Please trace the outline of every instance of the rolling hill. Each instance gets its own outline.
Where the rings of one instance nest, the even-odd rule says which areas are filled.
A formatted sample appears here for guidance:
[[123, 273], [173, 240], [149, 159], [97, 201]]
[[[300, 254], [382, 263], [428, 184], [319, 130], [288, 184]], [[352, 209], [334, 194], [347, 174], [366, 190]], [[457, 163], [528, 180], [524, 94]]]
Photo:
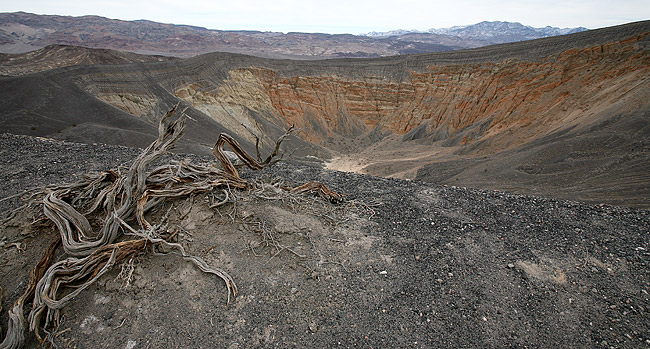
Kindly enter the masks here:
[[373, 57], [455, 50], [508, 42], [533, 39], [585, 30], [585, 28], [533, 28], [516, 23], [498, 22], [484, 22], [471, 26], [424, 32], [405, 32], [398, 34], [361, 35], [288, 32], [284, 33], [277, 32], [212, 30], [194, 26], [166, 24], [143, 20], [133, 21], [115, 20], [97, 16], [84, 16], [80, 17], [39, 15], [21, 12], [13, 13], [0, 13], [0, 52], [11, 53], [21, 53], [56, 44], [112, 49], [139, 53], [186, 57], [215, 51], [247, 54], [256, 56], [274, 58], [310, 59], [353, 57]]

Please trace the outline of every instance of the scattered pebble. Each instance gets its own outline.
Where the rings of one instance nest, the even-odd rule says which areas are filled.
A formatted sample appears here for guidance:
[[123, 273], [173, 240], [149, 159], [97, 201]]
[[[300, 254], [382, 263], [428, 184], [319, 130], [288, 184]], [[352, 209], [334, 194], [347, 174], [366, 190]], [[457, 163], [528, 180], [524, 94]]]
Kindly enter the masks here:
[[315, 322], [311, 322], [309, 326], [309, 330], [313, 333], [316, 333], [318, 331], [318, 327], [316, 323]]
[[[527, 250], [533, 243], [527, 241], [534, 241], [535, 244], [550, 241], [560, 246], [563, 250], [575, 252], [573, 245], [581, 241], [563, 240], [565, 231], [572, 231], [565, 227], [574, 220], [566, 220], [564, 215], [572, 215], [582, 219], [599, 219], [593, 217], [599, 209], [592, 206], [572, 203], [570, 208], [565, 202], [551, 199], [536, 198], [536, 205], [524, 206], [533, 199], [503, 193], [460, 188], [440, 187], [434, 187], [440, 200], [445, 203], [458, 204], [459, 210], [477, 221], [477, 228], [461, 233], [463, 237], [467, 236], [468, 240], [454, 241], [454, 246], [466, 253], [471, 243], [479, 244], [481, 242], [470, 234], [490, 236], [494, 234], [483, 233], [483, 229], [488, 230], [488, 227], [482, 228], [481, 224], [491, 224], [488, 231], [497, 232], [494, 237], [501, 244], [505, 244], [506, 252], [512, 252], [514, 248], [519, 247], [510, 244], [521, 245], [522, 251], [516, 254], [516, 258], [529, 259], [534, 257], [527, 257]], [[463, 290], [465, 282], [492, 272], [491, 267], [503, 268], [503, 259], [496, 259], [492, 265], [485, 265], [479, 264], [478, 255], [472, 260], [453, 255], [442, 249], [436, 250], [434, 244], [413, 246], [409, 243], [407, 247], [400, 251], [400, 244], [391, 245], [390, 249], [396, 249], [395, 254], [405, 262], [416, 260], [426, 260], [426, 263], [417, 263], [417, 271], [408, 270], [421, 277], [420, 271], [432, 265], [438, 269], [427, 269], [428, 288], [420, 287], [404, 288], [405, 294], [401, 295], [397, 294], [389, 281], [400, 276], [405, 267], [396, 263], [395, 268], [391, 267], [391, 278], [380, 280], [382, 286], [386, 287], [385, 294], [381, 294], [382, 298], [386, 295], [390, 296], [384, 307], [391, 306], [391, 312], [387, 314], [387, 309], [382, 309], [380, 314], [374, 313], [373, 316], [390, 320], [394, 314], [411, 306], [416, 309], [423, 304], [409, 304], [410, 300], [417, 299], [420, 295], [414, 292], [423, 292], [423, 298], [430, 289], [434, 289], [436, 294], [440, 293], [440, 298], [436, 298], [426, 307], [432, 306], [424, 314], [417, 324], [430, 322], [429, 318], [424, 322], [425, 317], [433, 317], [434, 323], [448, 318], [449, 312], [462, 312], [467, 305], [474, 301], [473, 296]], [[290, 177], [291, 175], [298, 176], [291, 164], [285, 167], [271, 168], [273, 175], [278, 174], [278, 177], [285, 177], [296, 182], [302, 182], [304, 178], [322, 180], [334, 189], [347, 193], [352, 201], [360, 198], [367, 199], [369, 187], [375, 188], [376, 182], [385, 183], [384, 187], [377, 187], [377, 197], [382, 200], [382, 206], [377, 207], [377, 215], [372, 217], [371, 222], [378, 225], [377, 231], [381, 231], [381, 236], [385, 235], [398, 241], [410, 234], [427, 234], [426, 239], [436, 239], [436, 243], [440, 242], [441, 246], [457, 237], [456, 233], [462, 229], [458, 217], [448, 217], [432, 210], [426, 213], [416, 207], [411, 211], [400, 211], [400, 215], [407, 216], [398, 223], [393, 219], [400, 228], [391, 230], [393, 226], [388, 223], [391, 217], [390, 210], [394, 209], [397, 202], [401, 205], [409, 203], [417, 189], [426, 185], [414, 181], [408, 185], [414, 192], [401, 191], [407, 184], [393, 179], [379, 179], [368, 176], [364, 177], [324, 171], [320, 178], [312, 175], [321, 169], [306, 169], [297, 177]], [[577, 286], [569, 286], [565, 288], [579, 290], [578, 307], [571, 307], [571, 314], [580, 312], [583, 306], [593, 310], [605, 306], [611, 309], [618, 309], [617, 306], [606, 305], [607, 300], [603, 301], [603, 297], [607, 296], [610, 302], [617, 302], [611, 299], [618, 299], [610, 290], [609, 286], [601, 282], [590, 282], [607, 275], [607, 281], [616, 281], [617, 276], [612, 276], [602, 273], [605, 269], [592, 268], [587, 264], [585, 268], [575, 274], [587, 278], [588, 282], [582, 283]], [[546, 297], [549, 286], [554, 287], [550, 282], [543, 283], [535, 279], [528, 279], [523, 281], [517, 280], [508, 291], [505, 302], [513, 306], [512, 312], [516, 314], [523, 309], [528, 309], [532, 312], [540, 312], [540, 305], [535, 303], [539, 298], [518, 297], [522, 295], [530, 295], [534, 292], [539, 292], [540, 297]], [[603, 341], [606, 346], [612, 345], [619, 346], [623, 344], [617, 341], [631, 337], [642, 337], [639, 326], [627, 318], [618, 319], [614, 322], [596, 317], [588, 319], [594, 322], [580, 325], [591, 330], [601, 332], [602, 337], [610, 338], [611, 342]], [[602, 250], [602, 258], [596, 256], [604, 262], [611, 262], [615, 271], [619, 264], [613, 260], [618, 256], [623, 260], [628, 254], [639, 255], [644, 252], [630, 252], [644, 241], [640, 240], [633, 245], [624, 245], [622, 241], [620, 249], [617, 243], [610, 243], [608, 251]], [[622, 223], [610, 221], [603, 222], [613, 229], [621, 228], [622, 234], [631, 234], [632, 227], [638, 231], [638, 224], [634, 226], [630, 223], [631, 217], [635, 216], [639, 218], [639, 222], [647, 221], [647, 214], [643, 211], [631, 211], [622, 213], [617, 217]], [[63, 164], [70, 163], [70, 158], [60, 163], [52, 164], [52, 171], [37, 173], [36, 178], [42, 179], [47, 177], [47, 182], [61, 178], [65, 179], [69, 172], [79, 170], [75, 168], [63, 168]], [[632, 299], [631, 305], [620, 308], [623, 315], [623, 308], [631, 311], [629, 318], [633, 318], [636, 313], [644, 311], [642, 306], [637, 305], [647, 294], [643, 284], [635, 284], [637, 292], [630, 292]], [[518, 241], [501, 241], [505, 235], [497, 235], [507, 233], [511, 226], [524, 236]], [[415, 220], [407, 215], [411, 214], [420, 218], [422, 214], [430, 215], [436, 219], [436, 225], [431, 225], [427, 222]], [[462, 276], [457, 279], [443, 279], [445, 270], [454, 269]], [[317, 318], [315, 322], [308, 323], [308, 331], [314, 333], [320, 330], [317, 323], [321, 323], [325, 326], [326, 322]], [[429, 287], [432, 280], [439, 284], [446, 282], [453, 285], [453, 294], [441, 285], [437, 287]], [[500, 217], [500, 212], [508, 212], [512, 209], [508, 205], [515, 205], [517, 217]], [[370, 267], [365, 269], [365, 264], [353, 260], [349, 262], [351, 266], [358, 265], [360, 270], [365, 270], [364, 277], [368, 274], [367, 270], [377, 270]], [[578, 294], [559, 293], [548, 297], [559, 297], [560, 303], [566, 300], [566, 296], [574, 296]], [[104, 319], [122, 319], [104, 309]], [[86, 164], [82, 161], [78, 161], [79, 164], [93, 168], [105, 168], [97, 163]], [[491, 324], [500, 325], [502, 316], [498, 315], [490, 320]], [[473, 204], [477, 197], [482, 197], [486, 198], [485, 204], [477, 205]], [[136, 340], [130, 340], [126, 343], [127, 347], [132, 349], [138, 346]], [[14, 191], [19, 188], [17, 182], [11, 182], [10, 191], [5, 188], [5, 192]], [[540, 244], [539, 248], [543, 254], [554, 249]], [[86, 146], [74, 146], [75, 152], [80, 154], [84, 152]], [[275, 333], [277, 342], [282, 344], [279, 333], [286, 328], [281, 328]], [[606, 336], [611, 331], [615, 331], [619, 334], [616, 339]], [[117, 163], [116, 159], [108, 157], [97, 160]], [[303, 288], [304, 284], [300, 284], [301, 296], [303, 292], [307, 294], [312, 290]], [[516, 262], [511, 263], [505, 262], [508, 269], [516, 268]], [[478, 324], [489, 321], [486, 316], [481, 316]], [[581, 347], [581, 338], [576, 337], [574, 344]], [[291, 287], [289, 291], [293, 294], [298, 292], [298, 287]], [[645, 342], [650, 346], [650, 340], [637, 339], [641, 343]], [[127, 150], [121, 150], [124, 158], [128, 158]], [[439, 310], [439, 315], [432, 316], [434, 308]], [[379, 275], [387, 275], [387, 270], [380, 270]], [[459, 263], [471, 262], [473, 263], [458, 267]], [[394, 198], [385, 193], [391, 190], [391, 194], [396, 193]], [[447, 272], [449, 278], [455, 277], [453, 272]], [[603, 323], [612, 327], [608, 330], [603, 327]], [[569, 304], [575, 303], [574, 298], [569, 298]], [[366, 330], [363, 323], [358, 325], [362, 330]], [[331, 331], [328, 323], [326, 329], [324, 326], [324, 331]], [[348, 280], [352, 280], [354, 276], [347, 274]], [[615, 213], [626, 209], [615, 208]], [[571, 234], [568, 239], [575, 239], [575, 234]], [[586, 222], [581, 220], [579, 224], [587, 226]], [[596, 231], [592, 235], [597, 236], [602, 232]], [[624, 334], [634, 330], [638, 331], [628, 335]], [[545, 222], [531, 224], [543, 219]], [[592, 275], [589, 270], [600, 273]], [[484, 215], [491, 220], [482, 220]], [[120, 344], [125, 346], [123, 337]], [[476, 317], [469, 316], [468, 318], [476, 320]], [[349, 322], [336, 325], [349, 325]], [[542, 208], [549, 210], [542, 213]], [[326, 285], [324, 281], [318, 285]], [[469, 242], [469, 236], [474, 240]], [[479, 228], [481, 234], [476, 233]], [[614, 310], [611, 314], [619, 312]], [[353, 191], [358, 187], [358, 192]], [[511, 254], [507, 258], [513, 258]], [[519, 318], [515, 314], [514, 319]], [[306, 329], [302, 327], [302, 333]], [[606, 256], [609, 252], [611, 257]], [[566, 335], [563, 332], [560, 336]], [[474, 272], [477, 274], [468, 274]], [[594, 326], [589, 329], [588, 326]], [[486, 291], [490, 291], [487, 287]], [[420, 314], [419, 310], [416, 314]], [[363, 332], [359, 332], [363, 336]]]

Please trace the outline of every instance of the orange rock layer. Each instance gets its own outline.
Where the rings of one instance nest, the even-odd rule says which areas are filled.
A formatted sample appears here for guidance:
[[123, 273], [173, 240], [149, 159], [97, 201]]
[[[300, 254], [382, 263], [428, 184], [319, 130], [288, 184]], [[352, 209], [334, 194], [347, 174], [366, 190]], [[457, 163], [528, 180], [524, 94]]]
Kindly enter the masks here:
[[[275, 112], [290, 124], [302, 128], [306, 139], [318, 143], [331, 136], [356, 137], [377, 128], [399, 134], [405, 134], [420, 125], [427, 128], [425, 133], [444, 132], [448, 137], [463, 135], [461, 143], [471, 142], [487, 137], [501, 139], [499, 147], [518, 144], [522, 141], [506, 135], [516, 128], [523, 130], [516, 137], [526, 138], [542, 134], [562, 126], [588, 121], [597, 114], [598, 104], [608, 105], [628, 92], [636, 79], [640, 85], [650, 74], [650, 55], [639, 44], [650, 32], [632, 39], [584, 49], [573, 49], [537, 62], [509, 60], [497, 63], [429, 66], [426, 71], [410, 72], [408, 79], [400, 82], [392, 81], [382, 76], [370, 76], [359, 79], [348, 79], [338, 76], [282, 76], [273, 70], [258, 67], [248, 68], [266, 89]], [[468, 127], [479, 124], [484, 125], [479, 131], [467, 132]]]

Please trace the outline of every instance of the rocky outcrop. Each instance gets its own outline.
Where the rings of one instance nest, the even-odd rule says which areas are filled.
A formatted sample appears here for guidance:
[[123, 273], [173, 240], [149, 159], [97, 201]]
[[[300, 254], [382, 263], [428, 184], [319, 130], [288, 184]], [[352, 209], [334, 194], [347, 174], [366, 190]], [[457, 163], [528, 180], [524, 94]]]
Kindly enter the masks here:
[[[235, 69], [228, 72], [228, 79], [218, 86], [206, 87], [198, 83], [183, 85], [174, 91], [175, 96], [188, 102], [196, 109], [207, 115], [212, 119], [222, 124], [233, 133], [237, 134], [254, 144], [256, 135], [269, 144], [273, 143], [271, 135], [263, 131], [255, 116], [262, 115], [272, 119], [277, 114], [260, 80], [255, 78], [252, 71], [248, 69]], [[279, 125], [285, 124], [276, 118], [274, 122]]]

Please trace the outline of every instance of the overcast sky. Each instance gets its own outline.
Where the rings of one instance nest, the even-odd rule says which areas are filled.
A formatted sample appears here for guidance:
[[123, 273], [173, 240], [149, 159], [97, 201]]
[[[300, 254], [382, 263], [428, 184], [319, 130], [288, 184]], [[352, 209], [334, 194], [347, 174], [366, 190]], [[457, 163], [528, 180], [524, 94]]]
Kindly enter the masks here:
[[13, 1], [3, 0], [0, 6], [0, 12], [22, 11], [40, 14], [73, 15], [95, 15], [124, 20], [146, 19], [158, 22], [195, 25], [213, 29], [235, 30], [290, 31], [357, 34], [372, 31], [384, 31], [396, 29], [414, 29], [421, 30], [471, 24], [483, 21], [510, 21], [538, 27], [546, 26], [567, 27], [583, 26], [592, 29], [642, 20], [650, 19], [650, 0], [507, 0], [497, 1], [463, 0], [430, 1], [418, 0], [330, 0], [326, 1], [292, 0], [152, 0], [145, 1], [133, 0], [29, 0]]

